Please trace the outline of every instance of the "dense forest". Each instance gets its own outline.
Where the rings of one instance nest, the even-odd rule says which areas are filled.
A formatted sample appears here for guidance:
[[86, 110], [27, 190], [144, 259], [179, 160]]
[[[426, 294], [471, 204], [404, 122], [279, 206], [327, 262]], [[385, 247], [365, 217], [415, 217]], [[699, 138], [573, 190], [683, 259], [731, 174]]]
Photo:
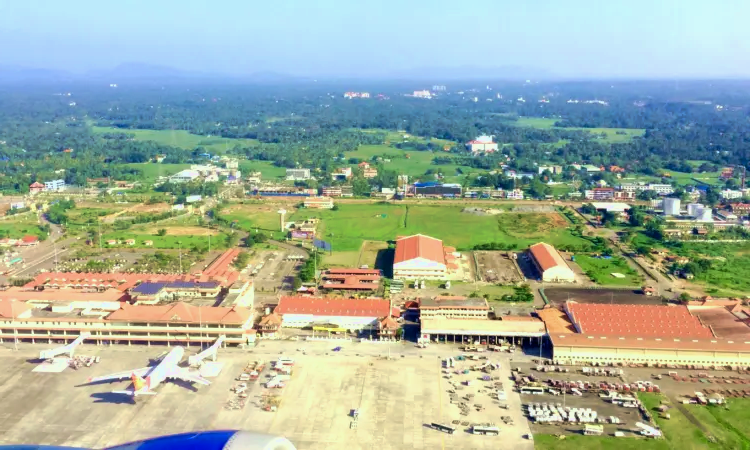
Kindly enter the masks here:
[[[84, 185], [87, 178], [109, 177], [122, 180], [138, 180], [141, 173], [125, 163], [147, 162], [157, 155], [166, 155], [165, 164], [198, 161], [203, 148], [188, 150], [150, 141], [135, 140], [129, 131], [137, 129], [184, 130], [203, 136], [254, 139], [258, 144], [237, 144], [226, 151], [250, 159], [270, 161], [280, 167], [304, 166], [323, 169], [324, 174], [345, 161], [345, 153], [363, 144], [381, 144], [387, 140], [387, 131], [402, 131], [412, 135], [463, 143], [485, 133], [504, 145], [500, 155], [470, 158], [459, 143], [447, 153], [436, 154], [433, 164], [458, 164], [489, 170], [507, 162], [513, 169], [532, 170], [538, 162], [567, 165], [571, 163], [613, 164], [646, 174], [657, 174], [661, 169], [694, 170], [685, 160], [705, 160], [711, 169], [721, 165], [747, 165], [750, 140], [750, 83], [738, 82], [617, 82], [511, 83], [461, 83], [429, 101], [403, 95], [422, 86], [395, 83], [358, 87], [373, 94], [371, 99], [345, 99], [342, 94], [352, 86], [310, 83], [281, 86], [199, 85], [103, 87], [85, 85], [0, 87], [0, 191], [25, 192], [30, 182], [61, 177], [71, 184]], [[643, 136], [612, 144], [600, 138], [598, 130], [585, 130], [606, 127], [645, 129]], [[517, 125], [518, 117], [553, 118], [555, 127], [537, 128]], [[411, 144], [416, 151], [442, 150], [442, 144]], [[119, 128], [111, 133], [95, 133], [92, 125]]]

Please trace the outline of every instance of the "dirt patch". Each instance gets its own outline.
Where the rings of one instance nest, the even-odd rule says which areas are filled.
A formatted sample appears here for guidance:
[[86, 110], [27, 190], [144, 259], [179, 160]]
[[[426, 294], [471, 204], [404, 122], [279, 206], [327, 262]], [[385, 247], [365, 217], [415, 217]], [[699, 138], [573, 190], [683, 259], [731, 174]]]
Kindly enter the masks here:
[[154, 204], [143, 204], [137, 205], [129, 209], [130, 212], [139, 213], [155, 213], [164, 212], [170, 210], [171, 206], [166, 203], [156, 203]]
[[483, 281], [487, 282], [504, 284], [522, 281], [522, 277], [519, 274], [512, 259], [514, 252], [494, 251], [475, 251], [478, 268]]
[[220, 233], [216, 230], [194, 226], [168, 226], [166, 227], [153, 227], [145, 229], [145, 233], [156, 235], [160, 229], [167, 229], [167, 235], [176, 236], [185, 236], [192, 235], [205, 236], [210, 235], [214, 236]]

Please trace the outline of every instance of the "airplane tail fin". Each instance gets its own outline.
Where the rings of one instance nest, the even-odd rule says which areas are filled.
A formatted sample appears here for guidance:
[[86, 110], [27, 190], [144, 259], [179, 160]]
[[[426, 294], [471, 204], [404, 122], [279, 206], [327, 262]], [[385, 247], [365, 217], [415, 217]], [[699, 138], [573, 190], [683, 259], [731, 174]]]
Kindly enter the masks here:
[[131, 375], [131, 379], [134, 387], [134, 391], [140, 393], [140, 391], [145, 390], [143, 389], [148, 390], [148, 380], [145, 379], [134, 373]]

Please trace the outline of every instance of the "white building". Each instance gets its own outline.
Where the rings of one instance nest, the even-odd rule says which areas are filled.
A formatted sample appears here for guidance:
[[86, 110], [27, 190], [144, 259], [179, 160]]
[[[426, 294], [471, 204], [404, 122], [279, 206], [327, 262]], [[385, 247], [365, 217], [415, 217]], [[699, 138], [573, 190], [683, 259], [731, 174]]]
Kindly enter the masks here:
[[663, 211], [664, 216], [680, 216], [680, 210], [681, 204], [680, 199], [676, 198], [665, 198], [662, 203]]
[[286, 169], [286, 179], [292, 181], [302, 180], [306, 180], [310, 179], [311, 175], [310, 169], [306, 168], [298, 168], [294, 169]]
[[55, 180], [44, 182], [44, 191], [50, 192], [50, 191], [54, 192], [55, 191], [62, 191], [66, 189], [66, 184], [64, 180], [62, 179], [58, 179], [56, 180]]
[[480, 297], [470, 298], [459, 296], [435, 296], [420, 299], [419, 303], [420, 315], [420, 320], [431, 318], [472, 319], [488, 319], [490, 309], [486, 300]]
[[433, 98], [432, 97], [432, 93], [428, 90], [422, 90], [418, 91], [413, 91], [413, 97], [429, 99]]
[[544, 282], [575, 282], [575, 275], [557, 250], [552, 246], [542, 242], [533, 245], [529, 247], [529, 254], [534, 264], [541, 274]]
[[466, 146], [469, 151], [474, 154], [485, 153], [490, 153], [498, 151], [498, 144], [492, 141], [492, 136], [483, 135], [478, 137], [474, 140], [468, 142]]
[[512, 190], [506, 191], [506, 197], [507, 199], [516, 200], [523, 200], [524, 198], [524, 194], [522, 190], [518, 189], [516, 189]]
[[701, 214], [704, 209], [704, 205], [699, 203], [691, 203], [687, 205], [687, 212], [688, 216], [695, 218], [696, 218]]
[[441, 240], [424, 235], [419, 234], [405, 237], [397, 239], [393, 267], [393, 277], [401, 279], [445, 279], [447, 275], [447, 265], [444, 246]]
[[660, 195], [669, 195], [673, 193], [674, 189], [672, 185], [666, 184], [648, 184], [644, 190], [651, 190], [655, 192]]
[[274, 313], [282, 317], [282, 327], [293, 328], [303, 328], [318, 325], [333, 325], [350, 330], [373, 330], [378, 329], [378, 320], [386, 317], [390, 317], [393, 313], [388, 300], [380, 299], [355, 299], [333, 298], [319, 298], [295, 296], [296, 297], [281, 297]]
[[735, 190], [725, 189], [720, 192], [720, 195], [722, 199], [738, 199], [743, 197], [743, 192], [739, 190]]
[[190, 182], [195, 180], [201, 176], [198, 170], [186, 169], [175, 174], [169, 177], [169, 182], [176, 184]]

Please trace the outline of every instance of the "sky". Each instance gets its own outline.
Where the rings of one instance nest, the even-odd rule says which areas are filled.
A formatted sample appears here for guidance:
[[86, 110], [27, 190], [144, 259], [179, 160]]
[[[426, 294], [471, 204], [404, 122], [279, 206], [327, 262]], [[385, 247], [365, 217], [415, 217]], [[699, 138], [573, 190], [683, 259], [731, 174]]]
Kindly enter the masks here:
[[138, 0], [116, 1], [86, 0], [1, 0], [0, 5], [0, 64], [83, 72], [111, 68], [129, 62], [163, 65], [185, 70], [238, 75], [269, 71], [302, 76], [329, 77], [385, 77], [432, 68], [456, 69], [522, 67], [566, 78], [649, 78], [750, 77], [750, 29], [745, 22], [750, 15], [750, 0], [435, 0]]

